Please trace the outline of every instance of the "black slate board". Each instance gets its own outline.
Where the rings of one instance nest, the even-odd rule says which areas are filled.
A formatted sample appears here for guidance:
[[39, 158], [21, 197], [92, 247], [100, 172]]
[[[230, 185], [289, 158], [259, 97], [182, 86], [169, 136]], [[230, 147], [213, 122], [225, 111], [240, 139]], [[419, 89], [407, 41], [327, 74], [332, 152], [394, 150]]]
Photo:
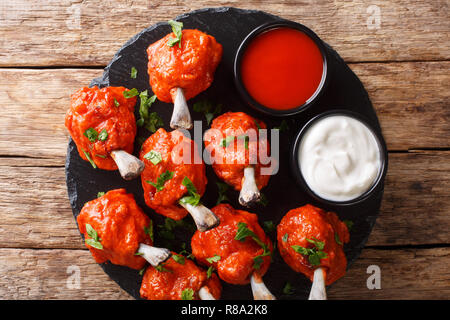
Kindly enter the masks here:
[[[281, 133], [280, 168], [279, 172], [271, 178], [269, 185], [262, 190], [269, 200], [267, 207], [259, 206], [249, 210], [258, 214], [260, 224], [271, 219], [276, 225], [290, 209], [309, 203], [337, 212], [341, 219], [349, 219], [354, 222], [350, 243], [345, 245], [345, 251], [350, 265], [359, 255], [367, 240], [378, 214], [383, 191], [384, 181], [373, 196], [359, 205], [342, 208], [328, 207], [311, 199], [296, 183], [290, 172], [289, 157], [292, 142], [297, 131], [310, 119], [317, 114], [330, 109], [345, 108], [364, 115], [376, 131], [381, 131], [376, 115], [364, 87], [356, 76], [333, 49], [327, 46], [329, 53], [330, 81], [325, 93], [315, 106], [288, 121], [289, 130]], [[268, 117], [257, 112], [247, 106], [238, 94], [233, 82], [233, 63], [235, 53], [240, 43], [251, 30], [264, 23], [283, 19], [263, 12], [230, 8], [216, 8], [193, 11], [175, 18], [183, 22], [185, 28], [195, 28], [212, 35], [224, 46], [223, 58], [215, 74], [215, 80], [209, 89], [188, 102], [191, 107], [196, 100], [207, 99], [224, 105], [224, 111], [243, 111], [266, 122], [269, 128], [280, 124], [281, 119]], [[155, 213], [145, 205], [140, 179], [129, 182], [123, 180], [117, 171], [94, 170], [88, 162], [81, 160], [72, 139], [68, 147], [66, 163], [66, 175], [69, 197], [75, 219], [84, 204], [97, 197], [97, 192], [120, 188], [124, 188], [134, 194], [137, 202], [157, 225], [164, 222], [164, 217]], [[148, 80], [146, 47], [171, 31], [167, 23], [159, 23], [144, 30], [128, 41], [116, 54], [105, 70], [103, 76], [92, 81], [91, 86], [124, 86], [141, 90], [150, 90]], [[276, 251], [271, 265], [264, 279], [268, 287], [278, 299], [306, 299], [309, 293], [311, 283], [302, 275], [291, 270]], [[106, 263], [101, 265], [105, 272], [126, 291], [139, 300], [139, 290], [142, 277], [135, 270]], [[222, 299], [252, 299], [250, 286], [235, 286], [223, 283]], [[208, 188], [202, 200], [208, 208], [214, 206], [217, 199], [216, 177], [211, 167], [207, 165]], [[172, 105], [157, 101], [152, 107], [152, 111], [157, 111], [163, 118], [166, 130], [170, 130], [168, 125], [172, 111]], [[192, 233], [180, 232], [177, 236], [178, 243], [185, 242], [189, 245]], [[295, 289], [294, 295], [283, 295], [282, 290], [288, 280]], [[241, 208], [237, 201], [238, 192], [232, 191], [228, 193], [234, 208]], [[202, 114], [191, 111], [193, 120], [202, 120], [204, 131], [208, 128]], [[139, 71], [136, 79], [130, 79], [130, 70], [133, 66]], [[138, 136], [146, 138], [151, 134], [144, 129], [139, 129]], [[275, 241], [276, 231], [268, 235]], [[137, 142], [134, 154], [138, 154]], [[155, 246], [160, 241], [156, 237]]]

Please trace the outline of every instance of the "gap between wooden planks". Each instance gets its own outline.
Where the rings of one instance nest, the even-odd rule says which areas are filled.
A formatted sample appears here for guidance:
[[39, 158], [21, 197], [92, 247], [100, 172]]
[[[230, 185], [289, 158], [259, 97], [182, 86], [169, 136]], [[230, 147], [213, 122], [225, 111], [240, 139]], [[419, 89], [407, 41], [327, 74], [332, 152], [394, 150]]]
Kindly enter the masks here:
[[[129, 295], [121, 289], [103, 271], [94, 261], [88, 250], [62, 250], [0, 249], [0, 297], [6, 299], [132, 299]], [[364, 249], [359, 258], [349, 270], [345, 277], [339, 280], [328, 289], [328, 298], [333, 300], [340, 299], [450, 299], [450, 289], [448, 285], [450, 274], [448, 266], [450, 262], [450, 248], [387, 250]], [[381, 270], [381, 290], [368, 290], [366, 282], [369, 275], [366, 268], [371, 265], [378, 265]], [[80, 288], [75, 288], [71, 286], [69, 277], [73, 274], [74, 267], [79, 268], [80, 276]]]
[[[27, 66], [31, 64], [37, 66], [85, 66], [106, 65], [116, 51], [131, 37], [150, 25], [172, 19], [178, 15], [200, 8], [223, 6], [224, 2], [219, 0], [164, 1], [166, 0], [105, 1], [95, 0], [75, 1], [65, 0], [51, 1], [29, 0], [2, 1], [0, 8], [0, 66]], [[450, 25], [448, 1], [444, 0], [425, 1], [421, 0], [376, 0], [368, 2], [363, 0], [306, 1], [276, 0], [263, 1], [257, 0], [229, 0], [225, 5], [247, 9], [257, 9], [304, 24], [311, 28], [325, 41], [335, 48], [346, 61], [371, 61], [446, 60], [450, 58], [450, 44], [448, 40]], [[376, 10], [379, 10], [379, 24], [374, 28], [372, 22]]]

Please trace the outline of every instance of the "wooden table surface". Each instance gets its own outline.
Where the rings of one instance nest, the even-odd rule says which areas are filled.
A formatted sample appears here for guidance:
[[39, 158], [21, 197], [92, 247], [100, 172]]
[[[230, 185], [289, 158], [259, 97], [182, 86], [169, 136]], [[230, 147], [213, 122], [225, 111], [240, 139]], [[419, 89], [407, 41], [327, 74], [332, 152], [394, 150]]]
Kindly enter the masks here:
[[[389, 166], [381, 212], [368, 242], [361, 255], [345, 277], [333, 285], [329, 291], [329, 299], [450, 299], [450, 293], [450, 71], [450, 32], [449, 1], [374, 0], [370, 1], [325, 0], [171, 1], [128, 0], [124, 1], [13, 0], [0, 2], [0, 299], [131, 299], [94, 262], [79, 236], [67, 196], [64, 171], [68, 134], [64, 126], [64, 116], [69, 104], [70, 94], [102, 74], [104, 67], [123, 43], [141, 30], [155, 23], [168, 20], [180, 14], [204, 7], [230, 6], [249, 9], [258, 9], [308, 25], [324, 40], [336, 49], [362, 81], [378, 114], [389, 151]], [[379, 265], [381, 272], [381, 289], [368, 290], [366, 283], [369, 265]], [[79, 270], [80, 286], [72, 285], [73, 268]]]

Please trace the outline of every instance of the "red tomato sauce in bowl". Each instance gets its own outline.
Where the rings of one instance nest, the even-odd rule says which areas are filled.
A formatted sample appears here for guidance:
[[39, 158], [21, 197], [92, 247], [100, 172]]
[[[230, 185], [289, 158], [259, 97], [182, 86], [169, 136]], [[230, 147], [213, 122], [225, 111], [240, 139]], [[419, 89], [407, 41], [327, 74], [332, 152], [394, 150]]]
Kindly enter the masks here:
[[[292, 26], [283, 23], [254, 30], [244, 41], [239, 50], [234, 71], [239, 74], [237, 78], [241, 86], [240, 90], [245, 92], [244, 95], [251, 105], [260, 104], [259, 109], [267, 108], [278, 111], [278, 114], [292, 114], [294, 109], [300, 109], [305, 106], [315, 98], [323, 87], [326, 74], [326, 59], [324, 55], [324, 47], [320, 48], [318, 43], [322, 41], [305, 27], [298, 24]], [[301, 28], [308, 30], [303, 32]]]

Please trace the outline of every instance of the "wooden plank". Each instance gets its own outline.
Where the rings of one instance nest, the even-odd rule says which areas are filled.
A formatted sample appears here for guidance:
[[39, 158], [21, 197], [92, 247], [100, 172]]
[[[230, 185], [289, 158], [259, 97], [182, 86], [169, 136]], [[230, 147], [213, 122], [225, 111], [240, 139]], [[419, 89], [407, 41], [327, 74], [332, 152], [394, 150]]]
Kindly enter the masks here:
[[[53, 250], [11, 249], [0, 249], [0, 296], [4, 299], [36, 299], [40, 300], [49, 299], [131, 299], [131, 297], [109, 278], [95, 262], [87, 250]], [[71, 280], [79, 270], [79, 285]]]
[[[402, 150], [422, 148], [450, 148], [450, 125], [450, 110], [448, 106], [450, 99], [450, 75], [447, 71], [450, 67], [450, 62], [428, 62], [426, 63], [394, 63], [384, 64], [376, 63], [352, 64], [351, 67], [362, 80], [376, 109], [390, 150]], [[68, 69], [36, 70], [32, 69], [0, 69], [0, 86], [7, 89], [0, 91], [0, 155], [13, 156], [21, 156], [52, 159], [57, 158], [62, 162], [66, 152], [68, 134], [64, 126], [64, 116], [70, 102], [70, 94], [80, 87], [88, 85], [91, 79], [101, 75], [102, 70]]]
[[[87, 250], [43, 250], [21, 249], [0, 249], [0, 296], [4, 299], [130, 299], [131, 297], [109, 278], [94, 261]], [[340, 299], [450, 299], [450, 290], [448, 283], [450, 279], [450, 272], [448, 266], [450, 262], [450, 248], [430, 249], [382, 250], [366, 249], [351, 268], [346, 276], [335, 283], [328, 291], [328, 298], [333, 300]], [[366, 272], [368, 265], [378, 265], [381, 270], [381, 290], [369, 290], [365, 284], [369, 275]], [[78, 267], [80, 272], [80, 289], [67, 285], [73, 272], [71, 268]]]
[[[450, 152], [391, 154], [381, 212], [367, 245], [374, 246], [408, 245], [450, 243], [450, 217], [448, 213], [450, 209]], [[84, 246], [77, 230], [68, 201], [63, 167], [13, 167], [7, 163], [8, 158], [3, 158], [0, 165], [0, 247], [29, 248], [83, 248]]]
[[103, 70], [58, 69], [54, 70], [17, 70], [5, 69], [0, 71], [0, 85], [5, 89], [0, 91], [0, 103], [2, 107], [0, 111], [0, 155], [15, 156], [54, 158], [65, 159], [68, 137], [64, 124], [65, 113], [70, 103], [70, 95], [77, 89], [88, 85], [92, 79], [101, 75]]
[[[365, 249], [360, 257], [350, 269], [347, 275], [335, 283], [328, 291], [328, 299], [402, 299], [406, 300], [417, 299], [421, 300], [430, 299], [442, 299], [446, 300], [450, 299], [450, 272], [448, 266], [450, 262], [450, 248], [436, 248], [430, 249], [386, 250], [373, 250]], [[367, 267], [371, 265], [376, 265], [380, 267], [381, 273], [381, 289], [367, 290], [367, 278], [371, 275], [367, 273]]]
[[450, 61], [440, 63], [419, 63], [355, 64], [349, 65], [363, 83], [377, 112], [388, 148], [392, 150], [450, 147], [450, 72]]
[[[115, 52], [130, 38], [141, 30], [155, 23], [169, 20], [180, 14], [204, 7], [219, 7], [224, 5], [250, 9], [258, 9], [305, 24], [336, 49], [348, 61], [376, 61], [435, 60], [450, 59], [450, 44], [448, 38], [450, 27], [448, 4], [446, 0], [427, 1], [413, 0], [376, 0], [368, 2], [363, 0], [351, 1], [344, 0], [326, 1], [305, 0], [300, 2], [291, 0], [249, 1], [230, 0], [225, 3], [218, 0], [194, 0], [187, 2], [137, 0], [133, 1], [111, 1], [87, 0], [83, 1], [63, 0], [13, 0], [0, 3], [0, 66], [25, 66], [70, 65], [74, 66], [105, 65], [109, 62]], [[379, 24], [372, 23], [377, 21], [379, 16]]]

